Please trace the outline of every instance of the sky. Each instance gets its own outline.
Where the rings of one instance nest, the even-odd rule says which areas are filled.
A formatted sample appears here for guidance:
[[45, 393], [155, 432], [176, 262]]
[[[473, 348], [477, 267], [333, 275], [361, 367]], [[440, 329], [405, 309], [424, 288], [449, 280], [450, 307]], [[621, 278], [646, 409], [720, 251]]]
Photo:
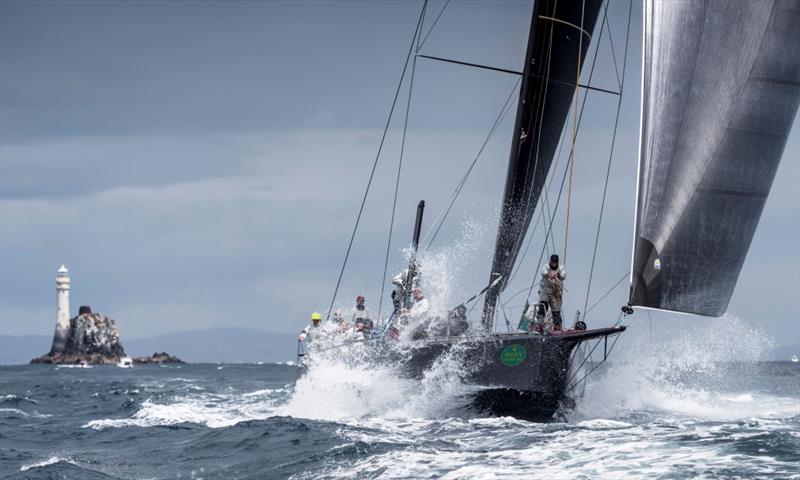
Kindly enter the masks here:
[[[275, 332], [298, 332], [313, 310], [327, 311], [421, 7], [420, 2], [254, 2], [59, 2], [0, 1], [0, 334], [50, 334], [55, 322], [55, 272], [63, 262], [70, 269], [72, 314], [84, 303], [116, 320], [123, 338], [137, 338], [198, 328], [252, 327]], [[348, 309], [357, 293], [366, 295], [368, 306], [377, 311], [382, 284], [403, 267], [417, 201], [427, 200], [423, 233], [429, 240], [434, 218], [442, 212], [516, 83], [516, 76], [417, 58], [387, 278], [382, 280], [409, 81], [403, 85], [335, 304]], [[566, 317], [599, 299], [630, 267], [640, 96], [641, 10], [634, 4], [620, 118], [592, 287], [587, 301], [587, 286], [618, 97], [594, 91], [589, 95], [577, 145], [567, 252]], [[800, 343], [800, 135], [796, 120], [779, 170], [729, 308], [730, 317], [784, 344]], [[432, 247], [423, 256], [430, 299], [439, 308], [452, 307], [479, 290], [487, 282], [514, 118], [508, 114], [488, 143]], [[452, 0], [418, 53], [521, 71], [532, 4], [523, 1], [485, 2]], [[613, 1], [608, 8], [608, 34], [601, 38], [593, 85], [617, 91], [623, 67], [628, 2]], [[510, 317], [517, 316], [526, 296], [508, 297], [529, 285], [542, 253], [542, 225], [503, 300]], [[627, 297], [626, 281], [590, 313], [590, 326], [612, 325]], [[705, 318], [639, 314], [628, 321], [634, 326], [652, 318], [666, 327], [700, 325]], [[565, 219], [556, 217], [552, 246], [564, 256]], [[431, 1], [423, 29], [427, 33], [445, 2]]]

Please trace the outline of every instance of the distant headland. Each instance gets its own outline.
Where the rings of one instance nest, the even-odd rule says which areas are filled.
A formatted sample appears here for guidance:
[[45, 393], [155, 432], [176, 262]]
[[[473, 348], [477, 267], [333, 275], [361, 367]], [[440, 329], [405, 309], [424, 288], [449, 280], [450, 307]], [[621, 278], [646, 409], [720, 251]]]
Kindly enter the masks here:
[[184, 363], [181, 359], [163, 352], [147, 356], [130, 359], [126, 354], [120, 340], [116, 325], [113, 319], [98, 313], [93, 313], [89, 306], [81, 306], [77, 316], [69, 319], [69, 300], [70, 280], [67, 269], [63, 264], [58, 270], [56, 279], [57, 295], [57, 321], [51, 349], [47, 354], [31, 359], [31, 364], [117, 364], [134, 363], [147, 364]]

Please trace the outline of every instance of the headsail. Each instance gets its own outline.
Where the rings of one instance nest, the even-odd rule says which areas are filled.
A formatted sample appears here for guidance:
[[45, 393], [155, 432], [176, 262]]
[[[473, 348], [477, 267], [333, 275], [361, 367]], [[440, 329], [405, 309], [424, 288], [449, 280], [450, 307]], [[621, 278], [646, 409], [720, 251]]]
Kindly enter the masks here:
[[645, 1], [644, 26], [642, 110], [638, 192], [630, 298], [629, 304], [711, 316], [723, 315], [728, 305], [781, 158], [800, 99], [800, 3], [794, 0], [732, 1], [650, 1]]
[[487, 291], [483, 317], [484, 328], [491, 330], [498, 295], [505, 287], [531, 220], [551, 165], [575, 91], [577, 78], [588, 49], [602, 0], [563, 1], [553, 0], [537, 0], [534, 4], [513, 137], [502, 208], [492, 268], [489, 284], [499, 276], [503, 279]]

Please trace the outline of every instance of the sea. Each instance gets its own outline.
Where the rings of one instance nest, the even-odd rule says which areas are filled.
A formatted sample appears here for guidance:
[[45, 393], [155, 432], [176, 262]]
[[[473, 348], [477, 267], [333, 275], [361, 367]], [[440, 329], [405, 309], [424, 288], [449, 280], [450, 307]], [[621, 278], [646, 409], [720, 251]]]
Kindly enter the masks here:
[[0, 479], [371, 479], [494, 479], [739, 478], [800, 479], [800, 363], [741, 360], [714, 354], [714, 341], [688, 345], [678, 342], [619, 349], [587, 379], [584, 392], [573, 408], [562, 410], [547, 422], [531, 422], [509, 417], [491, 417], [470, 408], [469, 388], [450, 367], [434, 371], [421, 380], [405, 380], [390, 368], [328, 356], [301, 369], [290, 361], [274, 364], [210, 364], [75, 367], [32, 365], [0, 367]]

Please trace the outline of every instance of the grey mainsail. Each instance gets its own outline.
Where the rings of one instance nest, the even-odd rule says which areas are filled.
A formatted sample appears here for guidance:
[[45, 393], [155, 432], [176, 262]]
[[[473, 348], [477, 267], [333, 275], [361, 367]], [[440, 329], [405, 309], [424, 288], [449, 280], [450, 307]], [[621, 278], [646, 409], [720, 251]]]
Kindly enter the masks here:
[[728, 305], [781, 158], [800, 100], [800, 2], [794, 0], [726, 1], [647, 1], [644, 7], [642, 109], [638, 193], [630, 297], [630, 305], [713, 316], [723, 315]]
[[484, 328], [491, 330], [498, 295], [506, 286], [544, 185], [575, 93], [577, 78], [588, 48], [601, 5], [603, 0], [537, 0], [534, 4], [507, 175], [489, 288], [486, 293], [483, 317]]

